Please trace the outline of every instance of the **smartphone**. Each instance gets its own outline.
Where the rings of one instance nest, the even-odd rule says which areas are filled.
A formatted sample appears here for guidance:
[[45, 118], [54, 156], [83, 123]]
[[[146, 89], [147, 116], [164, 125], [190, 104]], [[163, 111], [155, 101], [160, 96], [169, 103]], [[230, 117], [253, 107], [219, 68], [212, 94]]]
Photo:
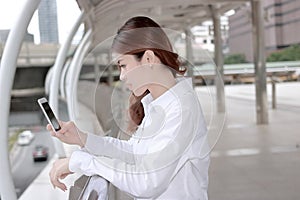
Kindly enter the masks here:
[[38, 103], [40, 106], [48, 122], [52, 127], [55, 131], [57, 131], [61, 129], [61, 128], [58, 121], [49, 104], [47, 99], [45, 98], [40, 98], [39, 100], [38, 98]]

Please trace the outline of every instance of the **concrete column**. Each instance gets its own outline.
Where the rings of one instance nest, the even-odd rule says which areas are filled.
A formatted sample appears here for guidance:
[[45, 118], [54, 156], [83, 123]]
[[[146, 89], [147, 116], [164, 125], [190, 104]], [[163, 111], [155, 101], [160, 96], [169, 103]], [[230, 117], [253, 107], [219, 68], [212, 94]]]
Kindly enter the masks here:
[[96, 84], [98, 84], [100, 80], [99, 81], [100, 70], [100, 66], [98, 61], [98, 57], [95, 53], [94, 56], [94, 74], [95, 72], [94, 79]]
[[223, 66], [224, 62], [222, 48], [222, 38], [221, 31], [220, 14], [219, 14], [217, 9], [216, 9], [212, 6], [210, 6], [213, 21], [214, 33], [214, 44], [215, 49], [214, 54], [214, 59], [216, 67], [215, 72], [215, 77], [216, 93], [217, 111], [220, 112], [225, 112], [225, 102], [224, 81], [224, 68]]
[[112, 59], [111, 54], [111, 52], [108, 52], [108, 58], [107, 56], [108, 60], [108, 66], [107, 73], [108, 78], [107, 76], [108, 85], [111, 86], [112, 86], [114, 78], [113, 75], [113, 65], [110, 65], [109, 63], [110, 63]]
[[253, 30], [252, 28], [253, 46], [253, 51], [255, 70], [255, 76], [256, 98], [256, 106], [257, 120], [257, 124], [268, 124], [268, 106], [266, 88], [266, 71], [265, 50], [264, 31], [263, 10], [261, 0], [251, 0], [252, 12], [252, 22]]
[[186, 57], [188, 69], [187, 72], [188, 76], [192, 78], [193, 84], [194, 87], [194, 77], [193, 68], [194, 64], [193, 55], [193, 49], [192, 45], [193, 37], [191, 30], [191, 29], [188, 25], [185, 30], [185, 35], [186, 35], [185, 39], [186, 45]]
[[10, 104], [11, 92], [12, 88], [17, 65], [17, 60], [21, 47], [23, 40], [25, 34], [30, 21], [32, 17], [40, 2], [40, 0], [27, 0], [24, 4], [21, 12], [17, 14], [18, 16], [10, 32], [4, 49], [0, 67], [0, 84], [1, 88], [0, 109], [0, 156], [1, 160], [0, 165], [0, 191], [1, 199], [6, 200], [16, 200], [17, 198], [13, 181], [12, 177], [11, 168], [9, 160], [8, 143], [8, 120], [10, 108]]

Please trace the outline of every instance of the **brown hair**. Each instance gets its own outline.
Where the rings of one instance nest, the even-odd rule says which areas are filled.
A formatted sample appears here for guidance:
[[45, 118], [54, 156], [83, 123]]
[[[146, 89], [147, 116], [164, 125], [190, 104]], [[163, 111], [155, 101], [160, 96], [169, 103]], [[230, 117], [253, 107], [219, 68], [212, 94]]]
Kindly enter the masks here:
[[[112, 48], [112, 52], [124, 55], [126, 54], [133, 55], [139, 60], [141, 59], [144, 54], [145, 50], [152, 50], [156, 56], [160, 59], [161, 63], [169, 67], [175, 78], [176, 73], [183, 74], [187, 69], [181, 70], [180, 67], [180, 62], [177, 54], [173, 52], [172, 46], [166, 34], [160, 26], [150, 18], [142, 16], [138, 16], [130, 19], [119, 29], [113, 41]], [[134, 123], [128, 126], [128, 130], [133, 131], [140, 125], [144, 117], [144, 113], [143, 106], [140, 100], [149, 93], [148, 89], [144, 94], [140, 96], [135, 96], [132, 92], [129, 102], [129, 115], [131, 119]]]

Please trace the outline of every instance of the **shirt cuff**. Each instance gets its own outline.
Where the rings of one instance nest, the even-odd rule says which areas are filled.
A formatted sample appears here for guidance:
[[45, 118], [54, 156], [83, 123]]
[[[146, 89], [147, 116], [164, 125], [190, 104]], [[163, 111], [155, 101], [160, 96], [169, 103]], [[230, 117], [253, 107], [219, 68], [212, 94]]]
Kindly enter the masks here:
[[77, 150], [79, 151], [74, 151], [71, 155], [69, 162], [69, 169], [71, 172], [82, 173], [83, 173], [89, 164], [92, 160], [93, 159], [91, 155], [88, 153], [83, 151]]

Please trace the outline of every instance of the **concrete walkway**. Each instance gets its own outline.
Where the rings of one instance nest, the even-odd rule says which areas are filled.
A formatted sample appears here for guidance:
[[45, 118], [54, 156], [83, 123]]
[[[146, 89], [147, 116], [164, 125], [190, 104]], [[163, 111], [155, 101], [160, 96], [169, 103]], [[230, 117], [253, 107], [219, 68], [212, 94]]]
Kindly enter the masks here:
[[[225, 90], [226, 96], [226, 112], [225, 123], [220, 137], [211, 155], [209, 195], [209, 200], [280, 200], [284, 199], [295, 200], [300, 199], [300, 169], [300, 83], [282, 83], [277, 85], [277, 90], [278, 94], [277, 98], [278, 106], [276, 110], [269, 108], [269, 125], [256, 125], [256, 120], [254, 95], [255, 93], [254, 85], [240, 85], [226, 86]], [[201, 97], [207, 97], [207, 89], [203, 88], [197, 89]], [[268, 99], [271, 99], [271, 89], [268, 85]], [[203, 102], [204, 106], [209, 106], [209, 102]]]

